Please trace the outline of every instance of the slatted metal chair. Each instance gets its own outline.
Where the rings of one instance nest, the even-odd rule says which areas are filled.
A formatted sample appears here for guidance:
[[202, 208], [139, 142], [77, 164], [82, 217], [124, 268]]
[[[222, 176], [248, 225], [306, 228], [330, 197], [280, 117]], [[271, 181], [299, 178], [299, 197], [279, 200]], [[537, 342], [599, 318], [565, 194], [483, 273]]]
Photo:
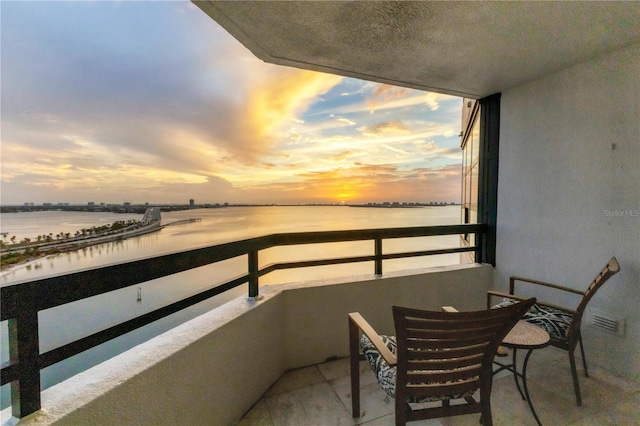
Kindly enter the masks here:
[[[395, 416], [397, 426], [410, 421], [475, 413], [480, 413], [484, 426], [492, 425], [490, 398], [492, 379], [492, 364], [498, 345], [520, 318], [534, 304], [535, 298], [503, 308], [471, 312], [435, 312], [392, 306], [396, 336], [379, 336], [359, 313], [349, 313], [352, 402], [353, 417], [360, 417], [359, 361], [361, 348], [383, 390], [395, 400]], [[417, 405], [427, 402], [437, 402], [437, 404]], [[474, 398], [479, 389], [479, 401]]]
[[[487, 306], [502, 307], [515, 303], [526, 298], [515, 294], [515, 283], [518, 282], [550, 288], [558, 291], [571, 293], [582, 296], [575, 309], [539, 301], [525, 314], [523, 319], [544, 329], [548, 332], [551, 338], [551, 345], [568, 351], [569, 359], [577, 405], [581, 405], [582, 401], [574, 353], [579, 342], [585, 377], [588, 377], [588, 372], [581, 332], [581, 322], [586, 307], [597, 291], [608, 279], [619, 271], [620, 267], [616, 258], [612, 257], [606, 265], [595, 278], [584, 292], [555, 284], [516, 276], [510, 277], [509, 294], [490, 290], [487, 295]], [[500, 303], [495, 304], [495, 297], [503, 298]], [[535, 295], [536, 291], [533, 289], [526, 294]]]

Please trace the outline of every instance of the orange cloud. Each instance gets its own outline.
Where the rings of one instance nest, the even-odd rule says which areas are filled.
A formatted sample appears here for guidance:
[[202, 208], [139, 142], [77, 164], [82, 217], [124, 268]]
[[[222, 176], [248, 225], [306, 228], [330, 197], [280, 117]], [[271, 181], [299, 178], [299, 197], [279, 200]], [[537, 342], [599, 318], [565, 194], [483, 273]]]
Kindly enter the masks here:
[[411, 89], [384, 84], [380, 84], [372, 93], [373, 96], [382, 98], [383, 100], [387, 100], [399, 98], [405, 95], [411, 91]]
[[401, 98], [411, 91], [411, 89], [393, 86], [386, 84], [379, 84], [372, 92], [372, 98], [367, 101], [368, 106], [373, 109], [382, 104], [393, 100]]
[[326, 157], [325, 160], [333, 162], [340, 162], [345, 160], [353, 156], [354, 152], [350, 151], [346, 151], [335, 155]]
[[246, 128], [245, 142], [249, 143], [253, 151], [264, 152], [278, 142], [279, 133], [285, 125], [296, 119], [296, 115], [302, 112], [320, 95], [324, 94], [341, 81], [342, 77], [326, 74], [302, 70], [283, 68], [278, 73], [274, 73], [259, 82], [258, 87], [254, 87], [250, 92], [246, 107], [247, 114], [243, 117]]
[[370, 126], [366, 126], [359, 129], [363, 135], [368, 136], [386, 136], [394, 134], [405, 134], [410, 132], [410, 129], [405, 126], [401, 121], [397, 120], [393, 120]]
[[[342, 202], [359, 203], [393, 201], [412, 202], [445, 201], [450, 202], [459, 200], [460, 192], [461, 166], [455, 165], [433, 168], [420, 168], [408, 170], [401, 170], [393, 165], [356, 163], [352, 166], [302, 172], [295, 175], [295, 180], [272, 183], [259, 183], [243, 189], [256, 195], [256, 199], [265, 202], [310, 202], [327, 203]], [[273, 195], [277, 193], [277, 200]]]

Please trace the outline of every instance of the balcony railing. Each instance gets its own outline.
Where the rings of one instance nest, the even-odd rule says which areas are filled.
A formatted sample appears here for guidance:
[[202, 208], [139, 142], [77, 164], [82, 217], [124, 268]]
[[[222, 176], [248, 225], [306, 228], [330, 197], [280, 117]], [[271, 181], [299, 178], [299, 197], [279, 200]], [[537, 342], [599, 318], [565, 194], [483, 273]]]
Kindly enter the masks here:
[[[1, 385], [11, 383], [12, 416], [20, 418], [39, 410], [41, 406], [40, 387], [40, 370], [200, 302], [244, 284], [248, 284], [248, 296], [253, 299], [259, 295], [259, 278], [275, 270], [372, 261], [375, 275], [382, 275], [382, 260], [475, 251], [476, 259], [483, 259], [481, 242], [487, 230], [486, 225], [479, 224], [358, 230], [275, 234], [103, 267], [30, 281], [19, 282], [0, 289], [1, 321], [8, 320], [10, 361], [1, 368]], [[155, 310], [41, 354], [39, 346], [38, 325], [38, 312], [51, 308], [141, 283], [244, 255], [248, 258], [247, 273]], [[370, 255], [277, 263], [259, 267], [258, 256], [261, 250], [279, 246], [360, 241], [374, 241], [374, 254]], [[383, 254], [382, 243], [385, 239], [407, 238], [459, 234], [475, 234], [476, 246]]]

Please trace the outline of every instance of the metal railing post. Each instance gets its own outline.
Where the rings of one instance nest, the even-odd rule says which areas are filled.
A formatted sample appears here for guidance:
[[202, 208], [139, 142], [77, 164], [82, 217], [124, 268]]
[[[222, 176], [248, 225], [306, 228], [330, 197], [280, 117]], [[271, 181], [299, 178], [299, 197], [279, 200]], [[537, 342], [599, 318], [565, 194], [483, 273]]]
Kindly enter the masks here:
[[21, 308], [16, 317], [8, 320], [8, 329], [10, 361], [17, 364], [18, 380], [11, 383], [12, 416], [22, 418], [41, 409], [39, 352], [38, 319], [38, 314], [33, 297], [25, 297], [20, 301]]
[[476, 232], [474, 233], [475, 237], [475, 242], [476, 246], [475, 255], [475, 262], [479, 263], [483, 263], [486, 261], [485, 257], [484, 248], [484, 244], [485, 234], [482, 232]]
[[375, 241], [375, 275], [380, 276], [382, 276], [382, 238], [376, 236]]
[[258, 297], [258, 292], [259, 278], [258, 271], [259, 273], [258, 256], [258, 250], [253, 250], [248, 252], [248, 271], [249, 293], [249, 298], [254, 298]]

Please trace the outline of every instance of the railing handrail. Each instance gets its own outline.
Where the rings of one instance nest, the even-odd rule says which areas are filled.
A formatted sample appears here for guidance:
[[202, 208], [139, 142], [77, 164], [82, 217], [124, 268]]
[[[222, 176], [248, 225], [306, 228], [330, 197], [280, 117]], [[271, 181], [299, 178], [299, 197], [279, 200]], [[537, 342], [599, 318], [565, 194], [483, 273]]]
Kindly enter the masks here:
[[[39, 311], [137, 284], [239, 256], [277, 246], [370, 240], [378, 238], [387, 239], [485, 232], [485, 225], [479, 224], [460, 225], [426, 226], [417, 227], [311, 232], [279, 233], [156, 256], [87, 269], [72, 273], [64, 273], [33, 280], [23, 280], [0, 288], [0, 321], [14, 318], [19, 307], [17, 302], [20, 293], [27, 292], [36, 296], [35, 304]], [[473, 251], [476, 247], [471, 247], [463, 251]], [[33, 291], [36, 287], [47, 291]], [[33, 287], [32, 291], [27, 291], [26, 286]], [[103, 276], [108, 276], [109, 280], [105, 281]]]
[[[476, 246], [382, 254], [382, 239], [464, 234], [476, 234], [478, 242], [486, 231], [487, 226], [483, 224], [453, 225], [310, 232], [279, 233], [209, 246], [163, 255], [151, 257], [32, 280], [17, 282], [0, 288], [0, 320], [9, 320], [11, 362], [1, 368], [2, 384], [20, 381], [19, 392], [12, 391], [12, 409], [14, 417], [22, 417], [40, 409], [40, 370], [114, 338], [245, 283], [249, 283], [249, 297], [258, 296], [258, 277], [280, 269], [370, 261], [374, 261], [376, 274], [382, 275], [382, 260], [409, 257], [480, 250], [481, 243]], [[44, 353], [39, 353], [37, 318], [39, 311], [69, 303], [243, 255], [248, 255], [248, 273], [219, 284], [160, 308]], [[278, 263], [267, 265], [260, 269], [258, 265], [258, 251], [278, 246], [357, 241], [373, 240], [375, 244], [375, 254], [371, 255]]]

